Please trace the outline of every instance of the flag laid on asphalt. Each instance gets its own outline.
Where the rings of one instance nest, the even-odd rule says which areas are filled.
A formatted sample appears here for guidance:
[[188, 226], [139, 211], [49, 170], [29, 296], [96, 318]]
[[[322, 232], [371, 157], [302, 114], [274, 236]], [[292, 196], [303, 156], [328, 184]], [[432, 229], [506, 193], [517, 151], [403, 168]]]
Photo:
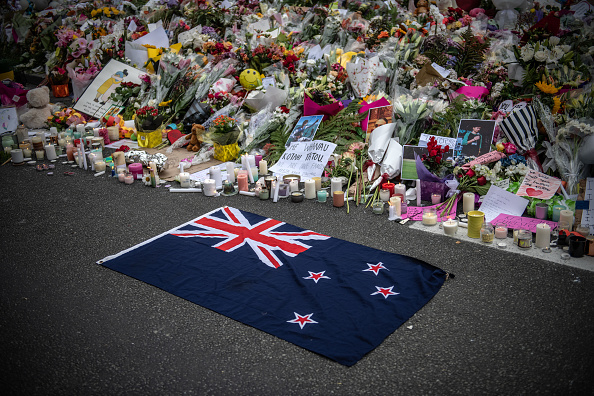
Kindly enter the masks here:
[[420, 309], [438, 292], [446, 277], [445, 272], [419, 260], [340, 240], [279, 221], [229, 207], [222, 207], [129, 249], [99, 261], [102, 265], [153, 285], [171, 293], [349, 366], [354, 364], [379, 344]]

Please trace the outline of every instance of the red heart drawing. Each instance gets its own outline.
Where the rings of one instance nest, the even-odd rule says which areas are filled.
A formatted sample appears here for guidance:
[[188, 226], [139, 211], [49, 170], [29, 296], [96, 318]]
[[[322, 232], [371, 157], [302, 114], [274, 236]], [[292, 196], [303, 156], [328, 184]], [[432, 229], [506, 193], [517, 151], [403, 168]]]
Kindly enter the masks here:
[[533, 188], [529, 187], [527, 188], [526, 189], [526, 194], [531, 197], [539, 196], [539, 195], [543, 194], [543, 191], [541, 190], [537, 190]]

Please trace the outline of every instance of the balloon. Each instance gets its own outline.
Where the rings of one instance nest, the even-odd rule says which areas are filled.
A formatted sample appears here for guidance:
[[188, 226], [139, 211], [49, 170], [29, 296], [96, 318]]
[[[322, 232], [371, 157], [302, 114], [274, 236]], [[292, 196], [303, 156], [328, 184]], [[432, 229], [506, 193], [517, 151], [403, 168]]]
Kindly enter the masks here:
[[261, 76], [259, 72], [253, 69], [245, 69], [240, 75], [239, 80], [241, 85], [247, 90], [251, 90], [261, 85]]

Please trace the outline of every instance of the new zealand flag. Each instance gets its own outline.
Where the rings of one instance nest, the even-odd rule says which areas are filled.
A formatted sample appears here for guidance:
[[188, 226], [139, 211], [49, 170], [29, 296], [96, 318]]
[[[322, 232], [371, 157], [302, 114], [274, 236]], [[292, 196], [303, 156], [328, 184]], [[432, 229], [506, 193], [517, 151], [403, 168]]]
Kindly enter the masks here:
[[279, 221], [225, 206], [98, 263], [160, 288], [171, 293], [349, 366], [354, 364], [406, 321], [438, 292], [446, 277], [446, 272], [416, 259], [375, 249], [333, 238]]

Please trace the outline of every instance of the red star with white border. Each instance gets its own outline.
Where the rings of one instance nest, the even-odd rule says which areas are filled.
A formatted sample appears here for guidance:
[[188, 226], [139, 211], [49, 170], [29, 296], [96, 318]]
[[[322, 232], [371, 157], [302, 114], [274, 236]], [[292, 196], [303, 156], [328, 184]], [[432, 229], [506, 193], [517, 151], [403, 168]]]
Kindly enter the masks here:
[[376, 277], [381, 269], [384, 269], [389, 270], [385, 267], [384, 267], [382, 262], [377, 263], [379, 264], [372, 264], [368, 263], [366, 264], [370, 267], [368, 269], [362, 270], [363, 272], [367, 271], [374, 272]]
[[324, 275], [325, 271], [319, 272], [320, 273], [316, 273], [309, 271], [308, 271], [310, 275], [307, 277], [303, 277], [303, 279], [311, 279], [315, 281], [317, 284], [320, 279], [332, 279], [329, 277]]
[[295, 312], [294, 311], [295, 317], [296, 318], [288, 321], [287, 322], [291, 323], [295, 323], [299, 324], [301, 329], [307, 324], [314, 323], [319, 323], [310, 318], [314, 314], [312, 313], [305, 315], [300, 315]]
[[388, 287], [383, 287], [375, 286], [377, 290], [377, 291], [371, 294], [371, 295], [375, 295], [379, 294], [383, 295], [385, 299], [392, 295], [397, 295], [401, 293], [398, 293], [392, 291], [392, 290], [394, 286]]

